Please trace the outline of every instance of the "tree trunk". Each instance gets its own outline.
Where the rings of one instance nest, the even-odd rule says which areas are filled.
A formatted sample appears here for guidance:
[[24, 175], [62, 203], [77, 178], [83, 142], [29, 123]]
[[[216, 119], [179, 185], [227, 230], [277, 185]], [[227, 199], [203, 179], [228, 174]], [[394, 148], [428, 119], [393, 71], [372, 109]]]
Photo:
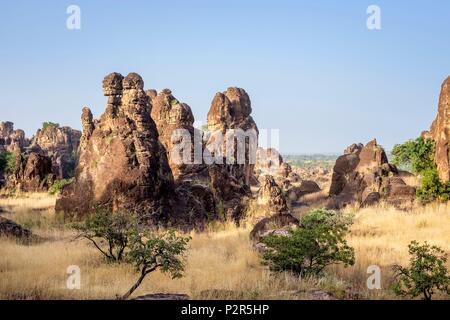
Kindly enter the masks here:
[[147, 274], [145, 268], [143, 268], [141, 272], [141, 274], [138, 280], [131, 288], [122, 298], [122, 300], [127, 300], [132, 294], [141, 284]]

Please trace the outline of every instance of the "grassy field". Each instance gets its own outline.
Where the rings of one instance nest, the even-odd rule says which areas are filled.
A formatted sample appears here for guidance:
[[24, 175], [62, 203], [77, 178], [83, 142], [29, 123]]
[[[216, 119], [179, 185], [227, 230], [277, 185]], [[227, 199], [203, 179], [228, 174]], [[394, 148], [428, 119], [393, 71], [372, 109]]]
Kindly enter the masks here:
[[[290, 274], [272, 274], [261, 264], [258, 254], [254, 252], [248, 239], [249, 227], [236, 228], [232, 225], [217, 225], [202, 233], [192, 233], [185, 277], [174, 281], [161, 273], [151, 274], [133, 296], [151, 293], [186, 293], [194, 299], [308, 299], [317, 298], [314, 292], [318, 289], [332, 293], [335, 297], [345, 299], [388, 299], [395, 298], [388, 288], [392, 275], [390, 268], [395, 263], [408, 264], [407, 244], [412, 240], [427, 241], [442, 247], [450, 253], [450, 205], [436, 204], [407, 213], [384, 207], [370, 208], [355, 212], [355, 222], [348, 240], [356, 251], [356, 265], [349, 268], [338, 266], [330, 267], [323, 278], [300, 279]], [[15, 198], [0, 198], [0, 208], [15, 212], [3, 214], [32, 230], [44, 240], [33, 245], [24, 245], [10, 239], [0, 239], [0, 299], [113, 299], [127, 291], [137, 278], [135, 270], [127, 264], [107, 264], [93, 246], [82, 240], [73, 241], [74, 233], [67, 229], [62, 218], [55, 215], [53, 209], [55, 198], [44, 194], [19, 195]], [[383, 290], [369, 291], [366, 287], [368, 265], [378, 265], [382, 270]], [[81, 290], [70, 290], [66, 288], [67, 275], [66, 270], [72, 264], [81, 268]]]

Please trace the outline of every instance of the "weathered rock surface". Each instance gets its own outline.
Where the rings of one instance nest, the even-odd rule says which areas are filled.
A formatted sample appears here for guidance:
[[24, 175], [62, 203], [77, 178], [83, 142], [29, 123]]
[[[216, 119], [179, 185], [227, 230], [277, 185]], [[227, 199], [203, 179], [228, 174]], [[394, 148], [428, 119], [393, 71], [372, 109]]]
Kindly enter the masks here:
[[440, 178], [443, 182], [450, 182], [450, 77], [443, 82], [439, 100], [438, 112], [437, 116], [432, 125], [429, 135], [429, 137], [436, 142], [435, 160]]
[[[258, 137], [258, 129], [256, 124], [251, 115], [252, 110], [250, 98], [246, 92], [240, 88], [233, 87], [227, 89], [225, 92], [216, 94], [212, 102], [208, 115], [208, 134], [206, 147], [213, 157], [222, 159], [222, 163], [232, 175], [249, 186], [255, 180], [253, 174], [256, 161], [256, 157]], [[231, 141], [229, 144], [224, 141]]]
[[84, 131], [81, 140], [80, 157], [74, 182], [64, 189], [56, 205], [56, 211], [62, 211], [74, 215], [85, 215], [100, 207], [115, 211], [122, 210], [137, 212], [150, 223], [155, 224], [168, 222], [174, 216], [171, 202], [174, 192], [174, 186], [173, 177], [167, 160], [166, 151], [158, 139], [158, 134], [155, 123], [150, 116], [150, 101], [143, 89], [144, 85], [142, 78], [135, 73], [131, 73], [125, 78], [116, 72], [106, 76], [103, 82], [104, 95], [108, 97], [106, 110], [99, 120], [93, 121], [91, 112], [87, 109], [83, 109], [82, 122]]
[[24, 155], [20, 154], [16, 155], [16, 162], [14, 172], [8, 177], [7, 184], [7, 189], [15, 189], [27, 192], [40, 192], [47, 191], [53, 184], [55, 180], [55, 176], [52, 169], [52, 162], [50, 158], [36, 153], [29, 153], [31, 154]]
[[25, 136], [25, 131], [18, 129], [14, 131], [14, 124], [11, 122], [0, 122], [0, 152], [5, 152], [20, 153], [28, 146], [30, 142]]
[[374, 204], [382, 199], [389, 203], [396, 205], [414, 202], [415, 188], [405, 184], [403, 180], [399, 177], [397, 168], [389, 163], [386, 154], [374, 139], [365, 146], [361, 144], [354, 144], [347, 148], [344, 155], [338, 158], [334, 167], [332, 179], [329, 194], [331, 198], [328, 207], [333, 208], [341, 208], [353, 202], [365, 206]]
[[264, 247], [261, 243], [262, 238], [271, 234], [289, 236], [289, 230], [291, 229], [300, 227], [300, 221], [289, 214], [278, 214], [263, 219], [256, 224], [250, 233], [250, 240], [254, 243], [256, 248], [260, 251], [264, 251]]
[[273, 177], [269, 175], [265, 175], [261, 180], [261, 186], [258, 195], [257, 202], [261, 209], [265, 211], [267, 215], [283, 214], [289, 212], [289, 210], [286, 199], [283, 193], [283, 190], [278, 186]]
[[32, 235], [32, 232], [29, 230], [24, 228], [18, 224], [12, 221], [7, 219], [0, 216], [0, 236], [12, 237], [21, 238], [21, 239], [25, 238], [29, 239]]
[[[193, 127], [194, 121], [194, 117], [190, 106], [184, 103], [181, 103], [174, 97], [169, 89], [165, 89], [157, 95], [155, 90], [148, 90], [147, 94], [150, 99], [152, 105], [151, 112], [151, 117], [156, 123], [160, 141], [166, 149], [170, 167], [175, 179], [181, 178], [185, 175], [199, 169], [202, 164], [202, 154], [203, 150], [202, 137], [202, 133]], [[197, 155], [198, 159], [194, 159], [195, 152], [196, 148], [201, 152]]]
[[51, 158], [53, 165], [53, 170], [58, 179], [68, 178], [73, 177], [78, 155], [78, 149], [80, 144], [81, 132], [68, 127], [49, 126], [44, 129], [39, 129], [33, 139], [30, 147], [34, 152], [38, 152]]

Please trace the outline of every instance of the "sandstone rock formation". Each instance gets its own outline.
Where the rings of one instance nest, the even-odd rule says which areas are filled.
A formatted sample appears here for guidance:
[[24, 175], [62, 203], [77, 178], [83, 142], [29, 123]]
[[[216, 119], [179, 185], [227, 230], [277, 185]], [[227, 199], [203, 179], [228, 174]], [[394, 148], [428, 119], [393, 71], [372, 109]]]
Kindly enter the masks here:
[[31, 238], [32, 234], [30, 230], [24, 228], [18, 224], [12, 221], [7, 219], [0, 216], [0, 236], [13, 237], [24, 239], [25, 238], [26, 239]]
[[249, 96], [243, 89], [234, 87], [228, 88], [225, 92], [216, 94], [212, 102], [208, 115], [208, 135], [206, 148], [210, 152], [211, 156], [217, 159], [222, 159], [223, 164], [232, 175], [249, 186], [254, 179], [253, 174], [256, 161], [256, 155], [258, 139], [258, 129], [256, 124], [251, 115], [252, 110]]
[[46, 191], [53, 185], [55, 178], [52, 168], [52, 162], [50, 158], [36, 153], [31, 153], [27, 155], [17, 154], [16, 157], [16, 162], [14, 172], [8, 177], [7, 186], [8, 189], [15, 189], [27, 192], [39, 192]]
[[374, 139], [365, 146], [361, 144], [354, 144], [346, 149], [344, 155], [338, 158], [333, 170], [332, 182], [330, 188], [329, 194], [331, 198], [328, 206], [331, 208], [341, 208], [353, 202], [365, 205], [371, 205], [382, 199], [395, 205], [400, 205], [410, 203], [414, 200], [415, 192], [414, 188], [405, 184], [403, 180], [399, 177], [397, 168], [389, 163], [385, 152]]
[[[148, 90], [147, 94], [150, 99], [152, 105], [151, 116], [156, 123], [160, 141], [166, 149], [170, 167], [175, 179], [177, 179], [196, 170], [199, 170], [202, 160], [203, 145], [202, 140], [202, 133], [193, 127], [194, 121], [194, 117], [189, 105], [180, 102], [174, 97], [169, 89], [165, 89], [157, 95], [155, 90]], [[197, 155], [197, 159], [194, 159], [195, 151], [199, 151]]]
[[0, 152], [4, 152], [21, 153], [30, 143], [28, 139], [26, 139], [24, 131], [19, 129], [14, 131], [14, 124], [11, 122], [0, 122]]
[[431, 127], [429, 135], [431, 139], [435, 141], [436, 145], [435, 161], [436, 163], [440, 179], [444, 182], [450, 182], [450, 77], [446, 79], [442, 85], [439, 101], [438, 114]]
[[166, 151], [158, 139], [158, 134], [155, 123], [150, 116], [150, 101], [144, 90], [144, 84], [142, 78], [134, 72], [125, 77], [115, 72], [105, 77], [103, 84], [104, 95], [108, 97], [106, 110], [99, 120], [93, 122], [91, 112], [85, 108], [82, 115], [83, 133], [81, 140], [80, 156], [74, 183], [64, 189], [56, 205], [56, 211], [62, 211], [74, 215], [85, 215], [99, 207], [115, 211], [122, 210], [137, 212], [151, 224], [166, 223], [174, 213], [172, 208], [171, 201], [174, 191], [173, 177], [167, 160]]
[[78, 155], [78, 150], [81, 136], [81, 132], [68, 127], [48, 126], [47, 128], [38, 130], [32, 141], [31, 148], [34, 152], [38, 152], [44, 155], [51, 157], [53, 165], [53, 170], [58, 179], [68, 178], [73, 177]]
[[289, 212], [287, 202], [282, 190], [276, 183], [273, 177], [269, 175], [265, 175], [261, 180], [261, 186], [258, 195], [257, 202], [260, 207], [265, 211], [268, 216], [272, 215], [281, 214]]

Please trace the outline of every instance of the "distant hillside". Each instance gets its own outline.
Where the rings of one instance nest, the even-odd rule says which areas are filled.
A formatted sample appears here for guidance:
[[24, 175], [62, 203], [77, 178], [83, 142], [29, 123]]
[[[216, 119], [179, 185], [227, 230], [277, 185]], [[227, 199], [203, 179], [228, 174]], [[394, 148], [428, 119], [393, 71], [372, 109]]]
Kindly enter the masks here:
[[290, 164], [295, 167], [305, 168], [318, 167], [322, 167], [332, 169], [336, 160], [339, 155], [337, 154], [305, 154], [293, 155], [287, 154], [283, 155], [283, 159]]

